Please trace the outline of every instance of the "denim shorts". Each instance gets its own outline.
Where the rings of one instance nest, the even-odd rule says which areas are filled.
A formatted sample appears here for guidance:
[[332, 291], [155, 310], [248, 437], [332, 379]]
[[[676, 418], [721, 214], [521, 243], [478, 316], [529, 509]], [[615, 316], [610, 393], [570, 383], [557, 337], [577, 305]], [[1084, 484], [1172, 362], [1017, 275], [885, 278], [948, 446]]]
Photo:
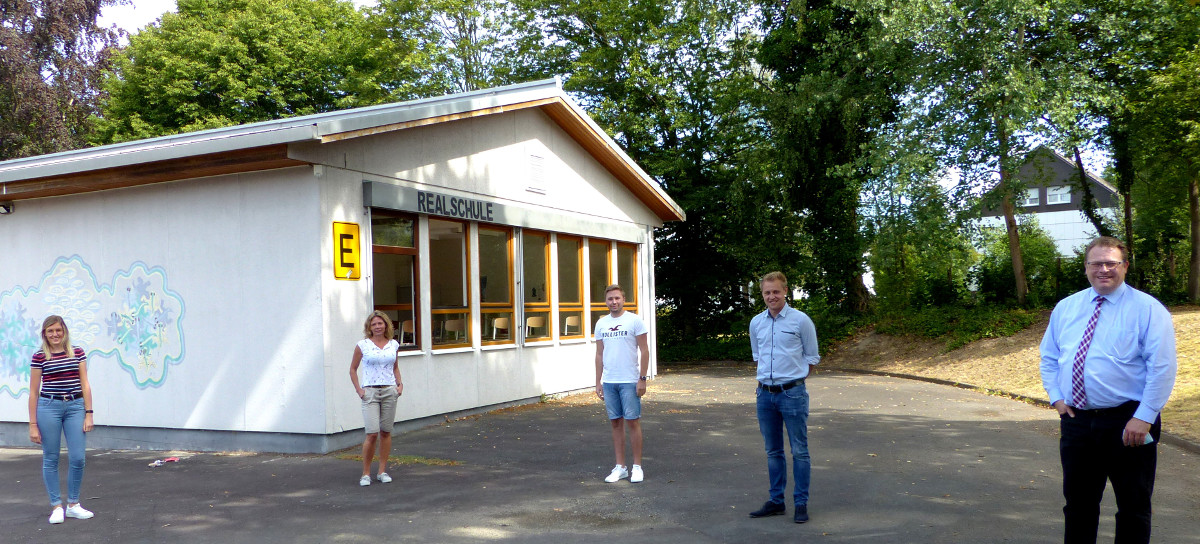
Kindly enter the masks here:
[[641, 411], [640, 398], [637, 394], [637, 383], [602, 383], [607, 414], [610, 420], [620, 419], [633, 420], [640, 419]]

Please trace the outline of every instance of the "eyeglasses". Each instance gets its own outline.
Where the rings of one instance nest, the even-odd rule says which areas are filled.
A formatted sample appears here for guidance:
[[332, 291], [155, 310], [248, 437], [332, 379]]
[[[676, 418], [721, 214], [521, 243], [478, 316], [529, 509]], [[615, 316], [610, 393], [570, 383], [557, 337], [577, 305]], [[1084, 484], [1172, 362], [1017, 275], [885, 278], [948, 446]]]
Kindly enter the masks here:
[[1086, 265], [1091, 268], [1095, 269], [1104, 270], [1114, 269], [1119, 266], [1123, 262], [1109, 261], [1097, 261], [1093, 262], [1087, 262]]

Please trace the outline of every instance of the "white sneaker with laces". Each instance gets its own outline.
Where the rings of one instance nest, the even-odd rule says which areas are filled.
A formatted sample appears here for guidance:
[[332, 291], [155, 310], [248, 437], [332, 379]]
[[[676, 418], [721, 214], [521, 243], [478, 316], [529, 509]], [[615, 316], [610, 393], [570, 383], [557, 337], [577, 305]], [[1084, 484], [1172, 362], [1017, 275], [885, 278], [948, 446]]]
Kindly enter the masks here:
[[615, 465], [614, 469], [611, 472], [605, 479], [605, 482], [613, 483], [625, 478], [629, 478], [629, 473], [625, 466], [621, 465]]
[[79, 503], [72, 506], [68, 506], [65, 510], [65, 516], [77, 519], [89, 519], [93, 517], [94, 513], [85, 509]]
[[48, 521], [51, 524], [60, 524], [64, 522], [64, 509], [60, 506], [58, 506], [53, 509]]
[[641, 466], [635, 463], [632, 467], [630, 475], [630, 482], [635, 483], [642, 482], [644, 478], [643, 470]]
[[379, 473], [377, 477], [378, 481], [382, 483], [388, 483], [392, 482], [392, 478], [385, 472], [383, 473]]
[[361, 486], [367, 486], [371, 485], [371, 477], [368, 475], [364, 475], [360, 477], [359, 484]]

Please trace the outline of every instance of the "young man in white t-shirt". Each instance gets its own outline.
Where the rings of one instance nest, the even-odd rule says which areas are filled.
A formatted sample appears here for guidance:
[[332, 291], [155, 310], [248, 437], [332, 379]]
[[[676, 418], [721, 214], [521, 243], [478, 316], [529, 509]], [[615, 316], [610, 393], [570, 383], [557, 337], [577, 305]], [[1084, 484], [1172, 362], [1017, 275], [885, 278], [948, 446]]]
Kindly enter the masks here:
[[[615, 284], [606, 287], [605, 298], [610, 314], [599, 319], [593, 332], [596, 343], [596, 393], [605, 403], [611, 426], [616, 460], [616, 465], [605, 481], [611, 483], [627, 477], [633, 482], [641, 482], [644, 476], [641, 464], [642, 451], [641, 408], [640, 397], [645, 394], [649, 359], [647, 328], [640, 317], [624, 310], [625, 296], [622, 288]], [[633, 457], [632, 467], [628, 469], [625, 463], [625, 430], [628, 426]]]

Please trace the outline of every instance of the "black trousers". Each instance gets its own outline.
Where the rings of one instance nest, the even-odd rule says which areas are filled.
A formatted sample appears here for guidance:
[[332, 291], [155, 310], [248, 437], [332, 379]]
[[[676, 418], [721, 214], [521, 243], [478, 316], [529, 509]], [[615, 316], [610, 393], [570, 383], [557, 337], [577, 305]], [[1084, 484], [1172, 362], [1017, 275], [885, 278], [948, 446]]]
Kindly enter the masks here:
[[1064, 478], [1063, 486], [1065, 499], [1065, 540], [1067, 544], [1096, 543], [1100, 505], [1107, 482], [1111, 482], [1117, 506], [1115, 542], [1119, 544], [1149, 543], [1151, 530], [1151, 501], [1157, 461], [1157, 447], [1161, 432], [1161, 417], [1153, 423], [1150, 434], [1156, 441], [1151, 445], [1129, 447], [1122, 445], [1122, 431], [1140, 403], [1134, 401], [1112, 408], [1093, 410], [1075, 410], [1075, 417], [1061, 416], [1060, 452]]

